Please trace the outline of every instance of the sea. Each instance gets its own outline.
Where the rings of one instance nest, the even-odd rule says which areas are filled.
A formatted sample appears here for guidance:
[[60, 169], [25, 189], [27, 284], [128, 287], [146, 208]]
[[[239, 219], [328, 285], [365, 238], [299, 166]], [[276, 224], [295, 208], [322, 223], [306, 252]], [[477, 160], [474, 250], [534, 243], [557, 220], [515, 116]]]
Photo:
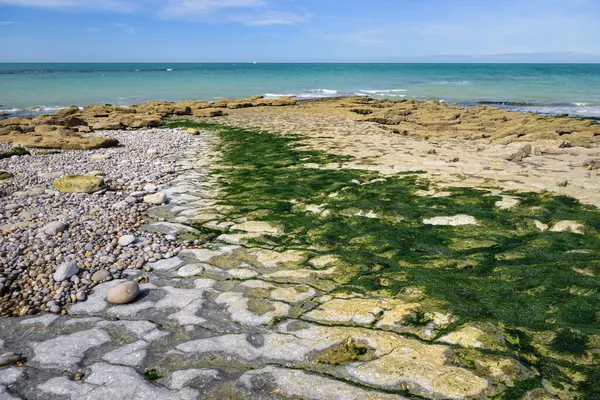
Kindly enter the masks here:
[[600, 64], [340, 64], [303, 64], [251, 63], [160, 63], [66, 63], [54, 64], [32, 63], [0, 63], [0, 116], [27, 116], [43, 113], [50, 113], [70, 105], [106, 104], [126, 105], [155, 100], [181, 101], [186, 100], [216, 100], [222, 98], [240, 98], [256, 95], [268, 97], [293, 96], [299, 99], [306, 99], [342, 96], [367, 96], [379, 98], [450, 102], [468, 106], [479, 104], [487, 104], [520, 111], [600, 118]]

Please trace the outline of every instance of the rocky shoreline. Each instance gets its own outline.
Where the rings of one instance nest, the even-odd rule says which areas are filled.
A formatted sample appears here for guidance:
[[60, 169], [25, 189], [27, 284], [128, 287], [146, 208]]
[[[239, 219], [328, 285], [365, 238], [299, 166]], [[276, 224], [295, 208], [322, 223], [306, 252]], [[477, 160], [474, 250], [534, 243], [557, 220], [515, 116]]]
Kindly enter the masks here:
[[[4, 123], [11, 130], [0, 146], [0, 169], [8, 172], [0, 193], [0, 290], [0, 398], [221, 399], [462, 399], [513, 398], [535, 400], [592, 398], [599, 376], [598, 249], [600, 222], [597, 208], [578, 203], [599, 204], [597, 163], [599, 127], [581, 120], [545, 119], [490, 108], [459, 112], [445, 105], [346, 99], [296, 103], [286, 98], [272, 107], [259, 98], [191, 106], [162, 103], [160, 113], [156, 102], [127, 112], [106, 106], [63, 112], [61, 123], [78, 117], [85, 125], [45, 125], [51, 117]], [[70, 193], [57, 179], [96, 180], [88, 193]], [[29, 147], [28, 154], [11, 154], [8, 144], [43, 143], [59, 151]], [[130, 119], [162, 127], [122, 129]], [[118, 129], [107, 131], [97, 129], [118, 120]], [[97, 143], [111, 143], [109, 148], [95, 148]]]

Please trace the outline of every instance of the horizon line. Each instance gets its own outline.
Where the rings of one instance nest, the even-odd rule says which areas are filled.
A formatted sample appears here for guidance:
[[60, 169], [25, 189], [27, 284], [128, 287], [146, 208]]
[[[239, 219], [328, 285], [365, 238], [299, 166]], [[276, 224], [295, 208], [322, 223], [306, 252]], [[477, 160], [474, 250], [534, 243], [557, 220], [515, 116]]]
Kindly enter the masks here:
[[0, 61], [0, 64], [252, 64], [256, 65], [265, 64], [600, 64], [600, 61], [580, 61], [576, 62], [572, 61], [447, 61], [443, 62], [439, 61], [269, 61], [265, 62], [251, 61]]

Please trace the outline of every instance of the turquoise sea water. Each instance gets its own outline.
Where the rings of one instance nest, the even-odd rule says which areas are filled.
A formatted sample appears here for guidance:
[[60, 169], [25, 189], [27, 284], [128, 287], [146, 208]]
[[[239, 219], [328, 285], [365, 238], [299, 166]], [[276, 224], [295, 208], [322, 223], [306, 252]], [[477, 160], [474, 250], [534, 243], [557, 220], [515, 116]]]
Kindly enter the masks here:
[[0, 111], [6, 114], [27, 114], [53, 111], [63, 106], [105, 103], [125, 105], [153, 100], [184, 100], [191, 99], [214, 100], [222, 97], [239, 98], [258, 94], [268, 96], [293, 95], [299, 98], [311, 98], [350, 95], [367, 95], [380, 98], [431, 100], [457, 102], [464, 104], [491, 103], [518, 110], [600, 117], [600, 64], [233, 64], [0, 64]]

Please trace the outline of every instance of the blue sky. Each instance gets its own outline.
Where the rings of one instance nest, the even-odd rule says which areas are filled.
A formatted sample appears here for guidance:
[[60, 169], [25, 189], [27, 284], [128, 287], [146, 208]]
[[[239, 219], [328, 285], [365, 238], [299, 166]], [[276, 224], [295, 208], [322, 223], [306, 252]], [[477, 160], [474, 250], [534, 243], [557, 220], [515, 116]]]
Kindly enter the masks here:
[[216, 62], [220, 61], [299, 62], [475, 61], [600, 62], [600, 0], [279, 0], [0, 0], [0, 62]]

